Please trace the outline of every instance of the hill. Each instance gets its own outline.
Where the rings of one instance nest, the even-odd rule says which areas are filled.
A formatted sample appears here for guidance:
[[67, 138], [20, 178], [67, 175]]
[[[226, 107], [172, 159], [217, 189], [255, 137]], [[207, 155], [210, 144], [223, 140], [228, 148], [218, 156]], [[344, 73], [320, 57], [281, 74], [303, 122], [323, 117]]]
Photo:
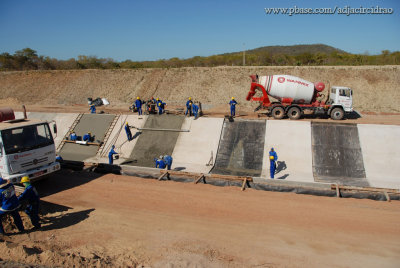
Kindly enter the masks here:
[[[344, 51], [324, 44], [306, 44], [302, 45], [280, 46], [266, 46], [248, 50], [246, 50], [246, 54], [253, 54], [268, 53], [271, 55], [284, 54], [290, 56], [294, 56], [306, 53], [315, 54], [319, 53], [328, 54], [328, 55], [334, 52], [341, 53], [348, 53]], [[236, 52], [234, 53], [227, 53], [222, 55], [226, 55], [238, 53], [243, 53], [241, 52]]]

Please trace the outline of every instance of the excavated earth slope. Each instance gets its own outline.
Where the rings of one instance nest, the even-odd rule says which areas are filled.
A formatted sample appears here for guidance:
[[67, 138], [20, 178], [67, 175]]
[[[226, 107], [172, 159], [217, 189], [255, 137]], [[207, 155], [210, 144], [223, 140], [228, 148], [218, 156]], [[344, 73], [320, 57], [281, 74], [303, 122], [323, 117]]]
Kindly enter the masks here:
[[153, 96], [161, 98], [169, 104], [182, 104], [189, 95], [204, 104], [212, 106], [226, 104], [231, 96], [235, 96], [243, 106], [251, 106], [245, 100], [250, 84], [249, 75], [254, 74], [264, 75], [285, 74], [297, 76], [313, 82], [322, 81], [328, 87], [335, 85], [351, 87], [354, 91], [354, 109], [361, 111], [395, 113], [400, 111], [398, 103], [400, 99], [400, 66], [325, 66], [317, 67], [200, 67], [161, 69], [113, 70], [86, 70], [42, 71], [0, 72], [0, 91], [1, 97], [0, 104], [22, 104], [60, 105], [87, 104], [87, 97], [106, 97], [112, 105], [123, 105], [131, 103], [138, 96], [147, 99]]

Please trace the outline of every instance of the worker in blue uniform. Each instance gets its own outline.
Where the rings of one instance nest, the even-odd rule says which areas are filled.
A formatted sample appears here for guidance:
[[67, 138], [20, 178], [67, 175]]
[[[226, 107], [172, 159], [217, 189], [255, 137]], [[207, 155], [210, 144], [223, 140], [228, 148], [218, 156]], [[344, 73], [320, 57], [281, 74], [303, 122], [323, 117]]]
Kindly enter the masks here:
[[113, 149], [115, 149], [115, 145], [112, 145], [111, 149], [108, 155], [109, 160], [109, 164], [112, 165], [113, 163], [113, 155], [115, 154], [117, 155], [118, 153]]
[[194, 118], [197, 119], [199, 110], [199, 106], [197, 104], [193, 103], [192, 107], [193, 113]]
[[56, 154], [56, 156], [55, 160], [58, 162], [62, 162], [63, 160], [63, 158], [58, 154]]
[[76, 141], [77, 140], [77, 136], [75, 132], [72, 132], [70, 135], [70, 140], [72, 141]]
[[163, 158], [167, 166], [167, 170], [171, 170], [171, 168], [173, 160], [172, 156], [168, 155], [165, 155], [164, 158]]
[[88, 141], [88, 142], [92, 141], [92, 139], [91, 132], [86, 133], [83, 137], [83, 141]]
[[25, 210], [26, 213], [29, 217], [31, 221], [34, 228], [40, 228], [41, 226], [40, 222], [39, 221], [39, 202], [40, 200], [39, 195], [36, 189], [31, 185], [29, 177], [25, 176], [21, 179], [21, 184], [22, 182], [25, 187], [24, 192], [17, 199], [21, 202], [25, 200], [29, 203], [28, 204]]
[[0, 234], [5, 234], [5, 232], [2, 223], [2, 219], [4, 215], [9, 214], [13, 217], [15, 224], [20, 232], [24, 232], [24, 227], [20, 216], [17, 209], [21, 206], [16, 195], [14, 186], [6, 180], [0, 177]]
[[277, 153], [276, 152], [273, 147], [272, 147], [269, 153], [270, 163], [270, 173], [272, 180], [274, 177], [274, 176], [276, 169], [276, 162], [278, 159]]
[[155, 167], [160, 169], [164, 169], [166, 167], [166, 163], [163, 159], [163, 156], [160, 156], [157, 160], [155, 157], [154, 161], [155, 159]]
[[125, 127], [125, 129], [128, 141], [131, 141], [133, 139], [129, 124], [127, 123], [129, 122], [126, 122]]
[[230, 108], [231, 116], [235, 116], [235, 108], [237, 104], [238, 104], [234, 98], [235, 97], [232, 97], [230, 103], [229, 101]]
[[165, 103], [160, 100], [158, 100], [157, 104], [159, 112], [159, 115], [163, 114], [166, 103]]
[[193, 101], [192, 103], [191, 97], [189, 97], [187, 102], [186, 103], [186, 108], [185, 117], [189, 112], [189, 116], [192, 116], [192, 107]]
[[96, 107], [93, 105], [91, 105], [89, 109], [93, 115], [94, 114], [96, 113]]
[[138, 115], [142, 115], [142, 100], [141, 102], [140, 97], [137, 97], [136, 102], [135, 100], [135, 105], [137, 109], [138, 113]]

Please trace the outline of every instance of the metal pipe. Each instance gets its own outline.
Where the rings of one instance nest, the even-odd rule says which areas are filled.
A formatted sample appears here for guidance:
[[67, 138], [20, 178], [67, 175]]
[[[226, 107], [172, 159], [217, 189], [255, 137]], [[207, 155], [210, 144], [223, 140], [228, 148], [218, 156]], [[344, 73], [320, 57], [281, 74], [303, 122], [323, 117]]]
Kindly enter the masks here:
[[173, 129], [163, 129], [147, 128], [137, 128], [138, 130], [142, 130], [157, 131], [164, 131], [179, 132], [190, 132], [190, 130]]

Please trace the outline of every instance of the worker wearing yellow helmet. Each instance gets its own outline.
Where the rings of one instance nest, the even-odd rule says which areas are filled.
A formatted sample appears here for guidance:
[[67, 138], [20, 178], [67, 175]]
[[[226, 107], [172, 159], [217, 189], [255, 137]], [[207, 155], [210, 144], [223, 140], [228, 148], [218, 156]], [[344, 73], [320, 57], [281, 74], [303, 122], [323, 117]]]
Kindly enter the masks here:
[[142, 115], [142, 106], [143, 102], [140, 100], [140, 96], [139, 98], [138, 96], [135, 102], [135, 105], [137, 109], [138, 113], [138, 115]]
[[274, 177], [276, 169], [276, 162], [278, 159], [277, 153], [275, 151], [273, 147], [272, 147], [269, 153], [270, 163], [270, 175], [271, 179], [274, 179]]
[[38, 214], [39, 212], [39, 206], [40, 200], [39, 195], [36, 189], [31, 185], [29, 177], [25, 176], [21, 179], [21, 183], [25, 186], [25, 190], [24, 191], [17, 199], [21, 202], [26, 200], [28, 204], [25, 211], [26, 213], [29, 217], [32, 223], [32, 224], [36, 229], [41, 227], [39, 216]]
[[189, 97], [187, 102], [186, 103], [186, 110], [185, 115], [186, 117], [189, 113], [189, 116], [192, 116], [192, 105], [193, 103], [191, 97]]
[[235, 97], [232, 97], [230, 103], [229, 101], [231, 116], [234, 117], [235, 115], [235, 108], [237, 104], [238, 104], [234, 98]]
[[129, 122], [126, 122], [125, 129], [128, 141], [131, 141], [133, 139], [129, 124], [127, 123]]

